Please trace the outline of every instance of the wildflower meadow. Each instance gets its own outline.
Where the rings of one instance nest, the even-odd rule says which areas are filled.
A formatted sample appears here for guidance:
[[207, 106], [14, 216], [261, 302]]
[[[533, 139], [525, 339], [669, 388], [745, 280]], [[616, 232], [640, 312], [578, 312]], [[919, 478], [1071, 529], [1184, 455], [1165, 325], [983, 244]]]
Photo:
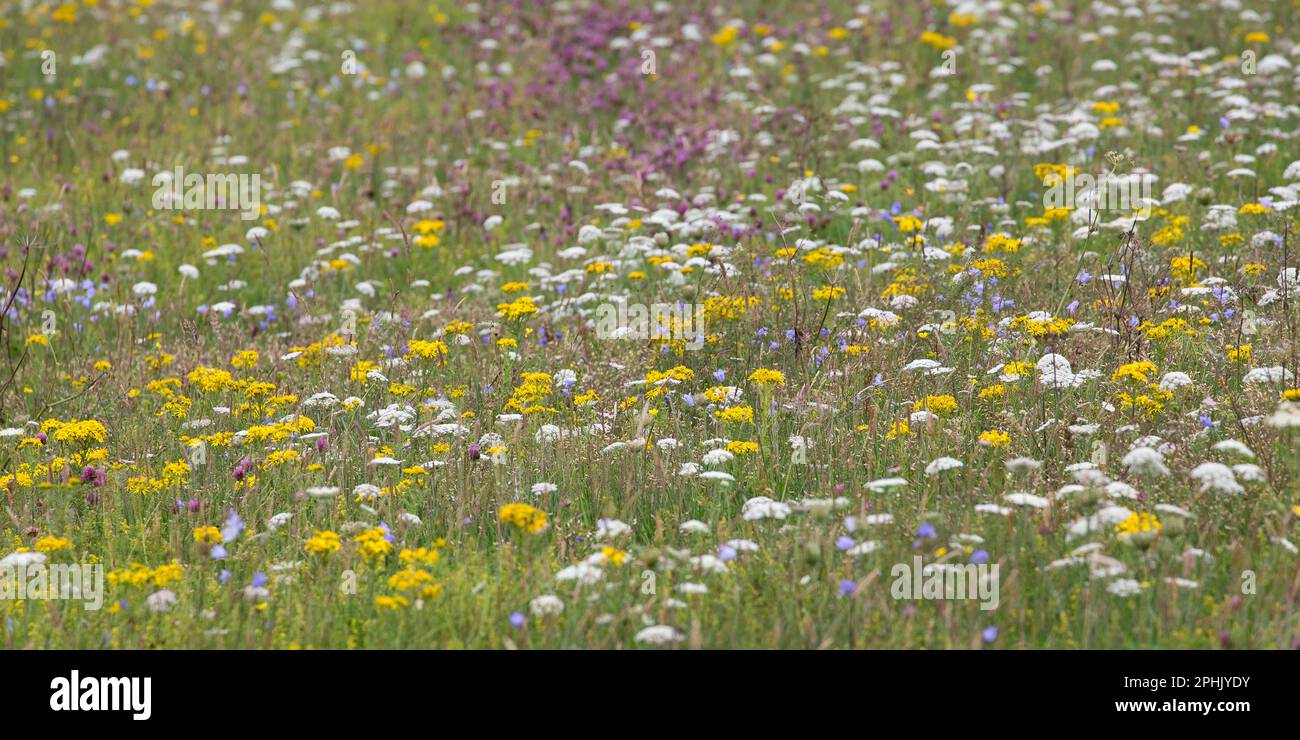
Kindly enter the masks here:
[[522, 648], [1295, 649], [1300, 643], [1300, 3], [1284, 0], [889, 0], [782, 2], [175, 0], [0, 0], [0, 644], [8, 648]]

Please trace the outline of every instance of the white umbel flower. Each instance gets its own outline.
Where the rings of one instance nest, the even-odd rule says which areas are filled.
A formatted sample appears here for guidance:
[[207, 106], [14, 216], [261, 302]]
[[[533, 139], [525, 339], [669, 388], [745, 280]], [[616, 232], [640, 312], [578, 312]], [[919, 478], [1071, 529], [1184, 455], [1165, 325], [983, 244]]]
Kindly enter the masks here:
[[1202, 492], [1209, 491], [1226, 494], [1240, 494], [1244, 492], [1244, 488], [1238, 483], [1231, 468], [1221, 463], [1215, 462], [1204, 462], [1192, 470], [1190, 474], [1192, 478], [1200, 482]]

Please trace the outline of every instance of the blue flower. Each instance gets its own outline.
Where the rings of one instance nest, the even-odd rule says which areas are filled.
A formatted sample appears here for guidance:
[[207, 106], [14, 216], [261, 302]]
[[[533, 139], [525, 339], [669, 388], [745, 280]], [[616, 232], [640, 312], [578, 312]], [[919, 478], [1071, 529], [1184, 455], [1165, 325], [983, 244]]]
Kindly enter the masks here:
[[234, 510], [231, 511], [221, 531], [223, 542], [229, 543], [234, 541], [242, 531], [244, 527], [244, 522]]
[[526, 622], [526, 618], [522, 612], [514, 611], [509, 616], [509, 621], [511, 625], [518, 629], [523, 627]]
[[857, 585], [855, 581], [851, 579], [841, 579], [839, 583], [839, 593], [840, 597], [849, 595], [855, 592]]
[[987, 643], [992, 643], [998, 637], [998, 628], [995, 626], [988, 626], [982, 633], [983, 640]]

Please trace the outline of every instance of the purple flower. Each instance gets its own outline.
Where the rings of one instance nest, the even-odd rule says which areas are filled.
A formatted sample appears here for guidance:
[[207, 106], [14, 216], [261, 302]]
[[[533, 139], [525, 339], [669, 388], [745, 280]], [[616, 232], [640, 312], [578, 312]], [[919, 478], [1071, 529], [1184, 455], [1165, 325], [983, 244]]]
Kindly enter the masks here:
[[851, 579], [841, 579], [839, 583], [839, 594], [841, 597], [849, 595], [855, 592], [857, 585], [855, 581]]
[[720, 546], [718, 555], [719, 559], [725, 562], [729, 562], [737, 557], [737, 550], [729, 545], [724, 544]]
[[243, 530], [244, 526], [244, 522], [234, 510], [231, 511], [221, 531], [223, 542], [233, 542]]
[[977, 565], [986, 563], [990, 560], [989, 555], [984, 549], [977, 549], [970, 555], [970, 562]]
[[96, 487], [101, 487], [105, 485], [106, 481], [106, 474], [104, 469], [91, 465], [87, 465], [83, 470], [80, 477], [83, 483], [88, 483]]
[[916, 536], [919, 538], [933, 538], [937, 536], [937, 530], [933, 525], [927, 522], [923, 522], [917, 530]]
[[509, 621], [511, 625], [518, 629], [523, 627], [526, 622], [524, 614], [518, 611], [514, 611], [509, 616]]
[[254, 574], [252, 581], [252, 586], [256, 588], [264, 586], [268, 581], [268, 576], [263, 572], [259, 571]]
[[983, 630], [982, 636], [985, 643], [991, 643], [996, 640], [998, 633], [998, 628], [995, 626], [990, 626]]
[[842, 535], [836, 539], [835, 545], [838, 550], [845, 551], [851, 548], [856, 544], [854, 539], [846, 535]]

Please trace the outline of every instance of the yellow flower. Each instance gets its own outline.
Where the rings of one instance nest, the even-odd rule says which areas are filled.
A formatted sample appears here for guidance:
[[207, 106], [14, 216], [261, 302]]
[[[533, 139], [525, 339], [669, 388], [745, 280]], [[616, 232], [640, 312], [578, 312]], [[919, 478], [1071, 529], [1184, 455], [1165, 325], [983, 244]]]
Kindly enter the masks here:
[[435, 359], [447, 355], [448, 351], [447, 345], [443, 341], [439, 340], [428, 341], [424, 340], [410, 340], [407, 346], [408, 351], [405, 356], [407, 360], [416, 357], [427, 359]]
[[1144, 512], [1133, 512], [1124, 521], [1116, 525], [1116, 531], [1122, 535], [1129, 535], [1156, 531], [1161, 528], [1161, 524], [1154, 515]]
[[309, 538], [304, 545], [304, 549], [310, 554], [330, 554], [340, 549], [341, 545], [340, 537], [337, 533], [330, 531], [324, 531], [316, 530], [313, 537]]
[[757, 443], [750, 441], [731, 441], [726, 446], [726, 450], [738, 456], [742, 456], [758, 452], [759, 448]]
[[66, 423], [53, 419], [48, 419], [41, 426], [41, 431], [48, 434], [53, 431], [53, 439], [60, 442], [79, 443], [83, 444], [93, 442], [102, 444], [107, 436], [107, 431], [103, 424], [96, 420], [73, 420]]
[[400, 595], [375, 595], [375, 605], [380, 608], [395, 610], [409, 605], [409, 600]]
[[1229, 362], [1235, 364], [1241, 362], [1249, 362], [1251, 357], [1252, 345], [1246, 343], [1245, 345], [1235, 346], [1229, 345], [1225, 347], [1226, 356]]
[[739, 30], [732, 26], [726, 26], [710, 37], [713, 44], [722, 48], [726, 48], [732, 45], [736, 40], [739, 34]]
[[68, 538], [63, 538], [47, 535], [37, 540], [35, 544], [35, 548], [37, 552], [45, 553], [56, 552], [73, 548], [73, 542]]
[[196, 527], [193, 531], [194, 541], [201, 545], [214, 545], [223, 542], [223, 537], [219, 530], [214, 526], [210, 526]]
[[958, 405], [955, 398], [951, 395], [943, 394], [945, 395], [930, 395], [925, 398], [914, 403], [913, 407], [913, 411], [927, 410], [937, 415], [943, 416], [957, 411]]
[[760, 385], [783, 384], [785, 381], [784, 375], [780, 371], [760, 368], [753, 371], [747, 378], [750, 381]]
[[256, 366], [260, 354], [255, 350], [242, 350], [231, 359], [231, 366], [238, 368], [251, 368]]
[[1151, 362], [1143, 360], [1138, 362], [1124, 364], [1118, 368], [1112, 373], [1111, 380], [1116, 381], [1127, 379], [1144, 384], [1150, 383], [1150, 376], [1154, 374], [1157, 370], [1156, 366]]
[[742, 423], [752, 422], [754, 414], [753, 407], [746, 405], [731, 407], [715, 412], [715, 416], [727, 422]]
[[538, 312], [538, 308], [534, 303], [532, 297], [524, 295], [517, 298], [513, 301], [509, 303], [500, 303], [497, 305], [498, 315], [508, 319], [516, 319], [525, 317]]
[[362, 532], [354, 538], [358, 551], [367, 559], [381, 557], [391, 551], [394, 545], [388, 540], [389, 534], [384, 528], [376, 527]]
[[956, 45], [957, 39], [932, 31], [925, 31], [919, 38], [920, 41], [932, 47], [937, 50], [946, 50]]
[[980, 444], [988, 447], [997, 448], [1006, 446], [1010, 444], [1011, 439], [1008, 434], [999, 430], [991, 430], [980, 433], [978, 440]]
[[546, 513], [525, 503], [516, 502], [504, 506], [499, 510], [498, 519], [503, 523], [509, 524], [534, 534], [538, 533], [547, 526], [547, 518]]

